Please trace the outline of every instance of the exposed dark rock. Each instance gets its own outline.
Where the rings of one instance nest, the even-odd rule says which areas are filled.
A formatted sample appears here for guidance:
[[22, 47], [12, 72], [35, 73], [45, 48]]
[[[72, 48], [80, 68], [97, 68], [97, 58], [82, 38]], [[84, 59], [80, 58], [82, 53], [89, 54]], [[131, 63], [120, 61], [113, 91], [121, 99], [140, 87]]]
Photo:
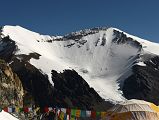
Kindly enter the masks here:
[[159, 58], [158, 56], [156, 56], [144, 62], [147, 65], [145, 66], [139, 66], [137, 65], [133, 67], [133, 75], [132, 75], [125, 80], [123, 88], [123, 92], [125, 97], [129, 99], [135, 98], [136, 99], [140, 99], [152, 102], [156, 104], [159, 104], [159, 99], [158, 95], [159, 91]]
[[83, 45], [88, 41], [86, 40], [82, 40], [78, 41], [79, 44]]
[[[74, 108], [74, 107], [82, 109], [95, 109], [102, 110], [107, 109], [112, 105], [109, 103], [104, 101], [97, 93], [94, 89], [89, 87], [89, 86], [81, 76], [79, 76], [77, 72], [73, 70], [66, 70], [62, 73], [57, 73], [56, 71], [52, 70], [52, 79], [54, 83], [55, 92], [55, 96], [61, 101], [63, 101], [63, 103], [66, 103], [62, 106], [69, 107]], [[103, 106], [100, 106], [102, 102]]]
[[70, 33], [72, 34], [68, 34], [64, 36], [64, 39], [67, 39], [78, 40], [85, 36], [97, 33], [101, 30], [107, 30], [107, 28], [105, 27], [94, 27], [96, 28], [82, 30], [75, 32]]
[[[10, 65], [12, 68], [17, 74], [21, 80], [24, 88], [27, 92], [25, 97], [25, 100], [29, 101], [31, 95], [35, 101], [35, 104], [38, 106], [45, 107], [43, 106], [48, 106], [48, 105], [52, 106], [54, 102], [53, 97], [53, 87], [48, 80], [48, 77], [42, 73], [36, 68], [26, 61], [21, 61], [15, 58], [14, 58], [12, 63]], [[28, 95], [28, 99], [27, 97]]]
[[138, 41], [131, 39], [133, 38], [127, 37], [127, 35], [122, 32], [116, 31], [118, 30], [114, 30], [114, 34], [115, 38], [111, 41], [118, 44], [129, 44], [137, 48], [141, 47], [140, 48], [141, 50], [142, 46]]
[[69, 48], [75, 44], [76, 43], [73, 43], [69, 44], [63, 47], [68, 47]]
[[102, 41], [101, 46], [104, 46], [106, 43], [106, 34], [104, 34], [102, 38]]
[[8, 37], [4, 37], [0, 42], [1, 47], [0, 52], [0, 59], [3, 59], [7, 62], [9, 62], [14, 55], [14, 53], [17, 49], [17, 48], [14, 41], [10, 40], [9, 35]]

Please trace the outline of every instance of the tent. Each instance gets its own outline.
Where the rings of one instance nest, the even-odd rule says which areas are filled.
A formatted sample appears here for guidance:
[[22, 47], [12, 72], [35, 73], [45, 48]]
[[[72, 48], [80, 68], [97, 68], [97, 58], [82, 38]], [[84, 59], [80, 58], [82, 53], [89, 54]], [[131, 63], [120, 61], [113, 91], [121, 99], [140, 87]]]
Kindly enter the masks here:
[[107, 115], [105, 120], [159, 120], [159, 106], [158, 108], [155, 104], [141, 100], [131, 99], [133, 100], [128, 100], [124, 102], [118, 104], [112, 107], [109, 111]]
[[10, 114], [6, 112], [2, 111], [0, 113], [0, 120], [19, 120]]

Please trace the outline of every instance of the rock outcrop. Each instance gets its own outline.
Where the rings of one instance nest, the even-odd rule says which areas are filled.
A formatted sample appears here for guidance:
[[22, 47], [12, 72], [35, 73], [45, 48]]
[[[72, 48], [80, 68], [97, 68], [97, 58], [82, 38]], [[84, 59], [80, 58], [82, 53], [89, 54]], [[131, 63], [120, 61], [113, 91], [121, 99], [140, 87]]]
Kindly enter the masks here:
[[0, 106], [3, 107], [7, 107], [11, 105], [12, 106], [23, 106], [23, 100], [24, 92], [23, 87], [21, 81], [17, 75], [17, 74], [14, 73], [7, 63], [5, 63], [5, 61], [0, 59]]

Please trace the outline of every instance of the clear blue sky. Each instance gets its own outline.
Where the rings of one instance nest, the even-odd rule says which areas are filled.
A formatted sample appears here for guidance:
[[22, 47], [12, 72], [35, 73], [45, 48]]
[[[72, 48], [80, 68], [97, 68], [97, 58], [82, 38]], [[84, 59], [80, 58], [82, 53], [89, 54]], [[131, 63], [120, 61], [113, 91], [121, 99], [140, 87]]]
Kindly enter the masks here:
[[12, 25], [18, 25], [43, 34], [58, 35], [63, 35], [70, 32], [82, 29], [96, 27], [98, 26], [115, 27], [134, 35], [153, 41], [159, 42], [159, 0], [0, 0], [0, 26], [7, 25], [5, 24]]

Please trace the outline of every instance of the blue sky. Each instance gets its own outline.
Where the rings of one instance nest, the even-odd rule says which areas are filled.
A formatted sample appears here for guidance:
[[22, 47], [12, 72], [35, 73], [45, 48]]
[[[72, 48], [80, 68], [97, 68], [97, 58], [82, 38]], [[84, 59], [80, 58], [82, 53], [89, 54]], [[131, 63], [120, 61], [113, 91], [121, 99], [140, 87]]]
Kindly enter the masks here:
[[152, 41], [159, 42], [159, 4], [159, 0], [1, 0], [0, 5], [0, 26], [7, 25], [5, 24], [12, 25], [19, 25], [26, 28], [31, 30], [37, 32], [44, 34], [57, 35], [63, 35], [73, 31], [76, 31], [82, 29], [95, 27], [102, 26], [111, 27], [115, 27], [134, 35], [147, 39]]

